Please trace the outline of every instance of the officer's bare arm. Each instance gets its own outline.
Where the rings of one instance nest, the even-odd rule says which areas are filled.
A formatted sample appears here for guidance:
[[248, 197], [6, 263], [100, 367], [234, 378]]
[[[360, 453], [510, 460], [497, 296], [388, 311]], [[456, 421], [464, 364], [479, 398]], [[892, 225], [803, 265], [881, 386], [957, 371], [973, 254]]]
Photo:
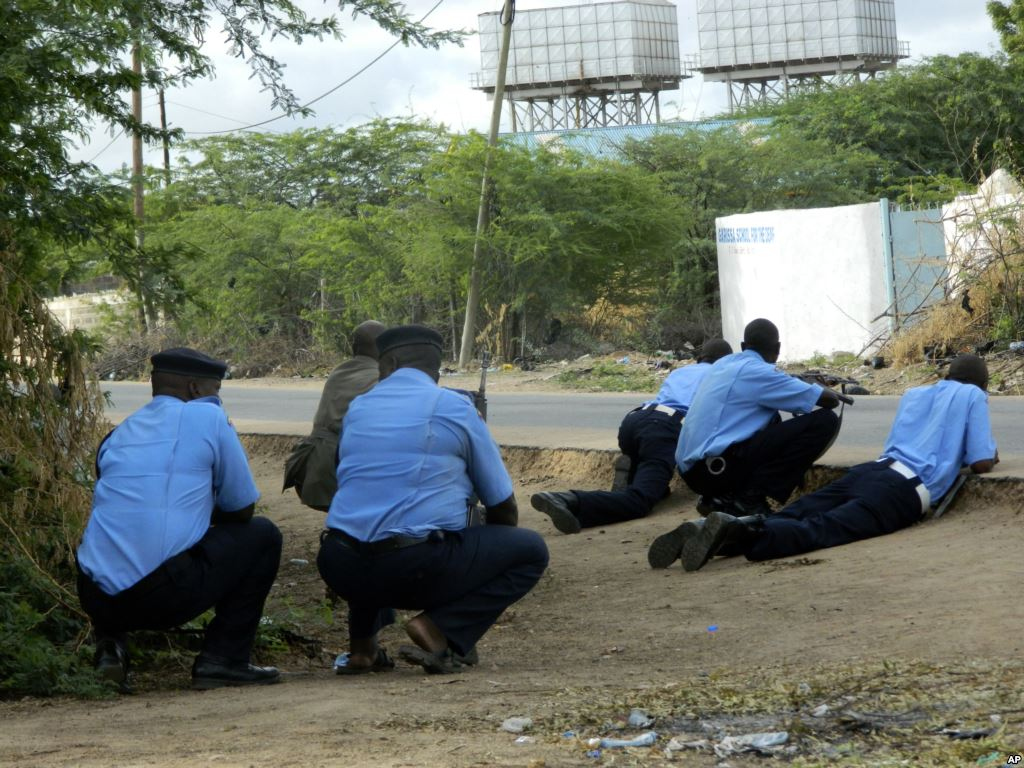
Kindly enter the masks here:
[[496, 505], [487, 507], [486, 522], [489, 524], [506, 525], [516, 527], [518, 522], [518, 510], [514, 495], [510, 495], [508, 498]]
[[996, 456], [991, 459], [987, 459], [975, 462], [970, 465], [971, 471], [975, 474], [984, 474], [992, 471], [999, 460], [997, 451]]
[[240, 523], [246, 523], [252, 518], [255, 506], [253, 503], [241, 509], [233, 511], [222, 510], [218, 507], [214, 508], [211, 517], [211, 524]]

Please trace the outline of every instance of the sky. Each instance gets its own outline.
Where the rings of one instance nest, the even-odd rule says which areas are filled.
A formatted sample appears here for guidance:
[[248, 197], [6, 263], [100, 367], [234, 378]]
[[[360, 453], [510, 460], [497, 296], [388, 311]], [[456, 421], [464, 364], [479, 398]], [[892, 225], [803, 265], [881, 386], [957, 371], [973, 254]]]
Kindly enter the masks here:
[[[469, 87], [470, 74], [480, 69], [479, 41], [473, 35], [460, 47], [449, 45], [435, 51], [398, 46], [357, 75], [395, 41], [373, 24], [339, 13], [344, 39], [307, 42], [301, 45], [278, 43], [268, 46], [286, 65], [285, 80], [304, 103], [323, 95], [348, 79], [352, 80], [315, 104], [316, 115], [307, 119], [281, 117], [270, 110], [271, 97], [250, 74], [244, 62], [230, 57], [219, 29], [210, 30], [203, 50], [215, 62], [215, 78], [166, 92], [168, 125], [183, 129], [189, 137], [215, 135], [278, 117], [257, 130], [286, 132], [305, 127], [345, 129], [379, 117], [414, 116], [436, 120], [456, 131], [488, 130], [492, 107], [485, 94]], [[927, 56], [975, 51], [989, 56], [1000, 48], [985, 9], [985, 0], [896, 0], [897, 37], [909, 43], [911, 62]], [[682, 82], [681, 90], [662, 93], [662, 120], [697, 120], [723, 112], [728, 102], [725, 83], [704, 83], [699, 74]], [[440, 0], [409, 0], [405, 2], [410, 16], [418, 19], [429, 13], [425, 23], [433, 27], [476, 30], [478, 14], [502, 9], [502, 0]], [[88, 142], [72, 151], [74, 159], [94, 162], [101, 170], [111, 172], [131, 162], [130, 140], [98, 126]], [[680, 49], [682, 56], [698, 54], [696, 0], [675, 0], [680, 27]], [[588, 3], [592, 0], [518, 0], [519, 10]], [[143, 91], [144, 120], [158, 122], [156, 93]], [[313, 14], [325, 15], [334, 5], [328, 0], [298, 0], [298, 4]], [[145, 148], [145, 162], [155, 165], [163, 163], [160, 147]], [[509, 130], [506, 107], [502, 119], [502, 131]]]

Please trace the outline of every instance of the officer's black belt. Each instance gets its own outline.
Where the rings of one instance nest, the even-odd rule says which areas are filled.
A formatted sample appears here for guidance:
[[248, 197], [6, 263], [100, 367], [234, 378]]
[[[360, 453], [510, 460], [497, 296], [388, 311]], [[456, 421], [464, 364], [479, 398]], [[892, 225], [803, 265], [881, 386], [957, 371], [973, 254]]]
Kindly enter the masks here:
[[443, 539], [444, 531], [433, 531], [426, 535], [420, 536], [397, 535], [383, 539], [370, 542], [361, 541], [341, 530], [328, 528], [322, 533], [322, 538], [327, 537], [336, 539], [351, 549], [362, 554], [380, 554], [420, 544], [432, 539]]
[[686, 409], [678, 408], [674, 408], [661, 404], [656, 404], [652, 403], [639, 407], [633, 410], [641, 410], [646, 411], [650, 410], [662, 413], [668, 416], [675, 421], [682, 422], [686, 413]]

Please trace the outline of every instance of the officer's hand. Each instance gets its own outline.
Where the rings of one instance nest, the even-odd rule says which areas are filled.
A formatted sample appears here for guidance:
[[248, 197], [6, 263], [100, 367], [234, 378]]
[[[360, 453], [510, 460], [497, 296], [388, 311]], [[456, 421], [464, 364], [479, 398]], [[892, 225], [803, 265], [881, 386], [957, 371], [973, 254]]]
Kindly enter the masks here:
[[837, 393], [830, 389], [824, 388], [816, 403], [817, 406], [828, 409], [835, 409], [840, 403], [840, 399]]

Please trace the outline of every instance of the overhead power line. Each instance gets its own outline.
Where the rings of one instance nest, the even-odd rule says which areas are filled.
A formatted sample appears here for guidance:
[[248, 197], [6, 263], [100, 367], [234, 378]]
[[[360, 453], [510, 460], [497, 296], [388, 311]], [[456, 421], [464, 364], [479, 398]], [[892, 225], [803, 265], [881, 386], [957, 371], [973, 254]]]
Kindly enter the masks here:
[[[380, 54], [350, 76], [327, 91], [300, 106], [300, 111], [307, 108], [327, 97], [346, 85], [366, 71], [390, 52], [402, 42], [398, 39]], [[237, 128], [213, 131], [190, 131], [185, 133], [191, 135], [216, 135], [248, 130], [266, 125], [291, 116], [290, 114], [283, 114], [259, 122], [250, 124]], [[424, 22], [445, 0], [438, 0], [432, 8], [423, 15], [418, 23]]]

